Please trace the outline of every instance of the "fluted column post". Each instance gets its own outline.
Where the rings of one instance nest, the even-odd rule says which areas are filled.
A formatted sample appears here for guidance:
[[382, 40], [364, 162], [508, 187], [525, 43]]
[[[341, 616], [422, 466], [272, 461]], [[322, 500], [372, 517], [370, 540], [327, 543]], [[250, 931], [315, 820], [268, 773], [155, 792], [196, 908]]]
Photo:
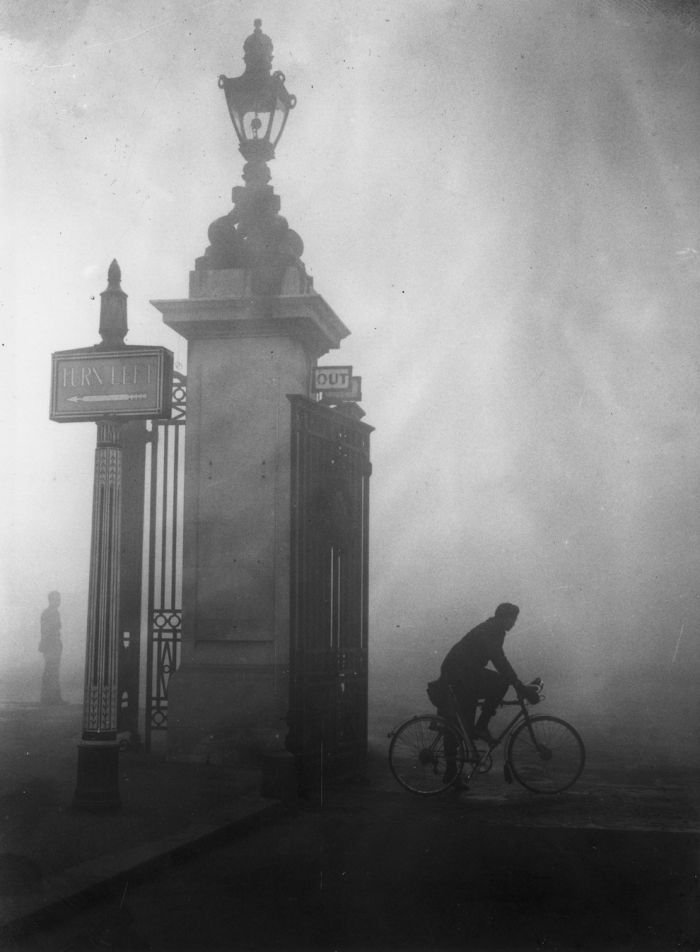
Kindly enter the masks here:
[[[95, 459], [85, 672], [83, 726], [82, 739], [78, 746], [77, 782], [74, 800], [74, 807], [91, 810], [106, 810], [120, 808], [119, 781], [119, 747], [117, 738], [118, 714], [118, 656], [120, 633], [120, 589], [122, 461], [121, 422], [108, 418], [97, 422], [97, 441]], [[121, 288], [121, 271], [115, 259], [108, 269], [108, 287], [101, 295], [99, 332], [103, 342], [94, 351], [119, 351], [125, 348], [124, 339], [127, 333], [127, 296]]]
[[88, 607], [88, 624], [85, 671], [84, 710], [82, 739], [78, 747], [78, 776], [74, 802], [76, 806], [89, 809], [106, 809], [119, 807], [117, 719], [119, 699], [117, 686], [119, 634], [119, 583], [121, 540], [121, 470], [122, 466], [121, 423], [108, 421], [97, 424]]
[[[121, 271], [115, 259], [108, 268], [108, 287], [101, 294], [99, 333], [102, 341], [97, 345], [53, 353], [50, 418], [58, 422], [97, 422], [89, 580], [83, 730], [78, 750], [78, 774], [73, 806], [88, 809], [111, 809], [120, 806], [118, 783], [119, 743], [119, 660], [122, 635], [121, 624], [127, 622], [130, 631], [139, 622], [142, 522], [138, 508], [143, 496], [143, 456], [135, 460], [134, 441], [143, 451], [144, 441], [130, 439], [135, 421], [170, 418], [172, 389], [172, 353], [164, 348], [125, 345], [124, 339], [128, 332], [126, 294], [121, 288]], [[122, 436], [127, 449], [125, 459], [130, 469], [125, 490], [122, 481], [123, 454]], [[129, 718], [128, 724], [133, 740], [139, 723]], [[130, 696], [130, 712], [138, 713], [135, 697]], [[123, 526], [122, 494], [128, 499]], [[119, 573], [124, 562], [124, 591]], [[131, 643], [138, 646], [138, 633]]]

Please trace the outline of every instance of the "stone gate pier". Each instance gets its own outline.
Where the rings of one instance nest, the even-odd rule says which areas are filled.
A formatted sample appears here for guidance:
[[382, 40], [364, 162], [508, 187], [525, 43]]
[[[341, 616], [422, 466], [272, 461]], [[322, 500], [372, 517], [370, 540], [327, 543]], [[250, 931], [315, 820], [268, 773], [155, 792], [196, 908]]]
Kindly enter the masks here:
[[237, 759], [248, 751], [283, 749], [289, 703], [291, 419], [289, 394], [308, 396], [312, 369], [318, 358], [333, 348], [350, 332], [316, 291], [302, 268], [296, 265], [285, 268], [279, 295], [255, 296], [250, 292], [254, 274], [250, 269], [200, 269], [192, 272], [189, 299], [154, 302], [166, 324], [188, 340], [188, 416], [185, 459], [185, 496], [182, 657], [180, 667], [170, 680], [168, 746], [174, 757]]
[[272, 44], [258, 21], [244, 45], [245, 72], [239, 78], [218, 77], [245, 161], [242, 186], [233, 188], [233, 208], [208, 227], [209, 244], [194, 264], [187, 299], [154, 301], [166, 324], [188, 341], [183, 553], [183, 615], [181, 663], [168, 684], [168, 750], [172, 758], [231, 762], [287, 750], [318, 779], [327, 769], [359, 771], [366, 751], [367, 665], [367, 592], [369, 431], [359, 407], [360, 378], [351, 378], [346, 394], [315, 394], [312, 383], [318, 359], [340, 345], [350, 331], [314, 288], [302, 261], [303, 241], [282, 216], [267, 166], [297, 99], [286, 90], [283, 73], [271, 71]]

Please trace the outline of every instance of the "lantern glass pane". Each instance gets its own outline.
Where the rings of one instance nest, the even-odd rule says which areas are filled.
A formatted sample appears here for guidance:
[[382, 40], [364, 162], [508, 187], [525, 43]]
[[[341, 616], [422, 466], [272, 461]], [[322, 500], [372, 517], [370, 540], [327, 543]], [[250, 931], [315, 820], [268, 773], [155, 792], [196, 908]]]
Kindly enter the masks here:
[[246, 141], [251, 141], [257, 139], [263, 139], [267, 138], [268, 127], [270, 123], [270, 113], [261, 111], [257, 112], [253, 111], [247, 111], [243, 117], [243, 134]]
[[275, 110], [272, 118], [272, 122], [269, 137], [270, 141], [274, 147], [279, 139], [284, 126], [288, 110], [283, 106], [281, 106]]
[[236, 134], [238, 137], [239, 141], [243, 141], [245, 137], [241, 115], [233, 109], [229, 110]]

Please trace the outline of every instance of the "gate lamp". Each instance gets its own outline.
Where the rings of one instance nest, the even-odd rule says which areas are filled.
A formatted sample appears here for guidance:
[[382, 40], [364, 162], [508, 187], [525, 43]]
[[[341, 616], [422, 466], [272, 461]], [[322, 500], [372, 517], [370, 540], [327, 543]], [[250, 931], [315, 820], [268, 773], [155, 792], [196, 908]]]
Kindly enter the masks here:
[[254, 22], [254, 32], [244, 42], [244, 59], [246, 66], [244, 73], [236, 78], [229, 78], [223, 75], [219, 75], [218, 86], [224, 90], [229, 113], [239, 141], [239, 149], [246, 161], [252, 163], [264, 163], [274, 158], [275, 148], [281, 137], [290, 110], [296, 106], [296, 97], [285, 90], [285, 75], [280, 70], [271, 74], [273, 42], [261, 31], [262, 21], [257, 18]]
[[302, 262], [303, 242], [279, 213], [280, 200], [269, 183], [271, 177], [267, 162], [275, 157], [275, 149], [284, 130], [290, 110], [295, 107], [297, 99], [285, 89], [285, 76], [279, 71], [272, 73], [273, 43], [262, 31], [262, 20], [255, 19], [253, 32], [244, 42], [245, 71], [236, 79], [219, 75], [218, 84], [224, 91], [228, 109], [239, 143], [239, 149], [245, 160], [242, 176], [245, 185], [234, 187], [232, 193], [234, 207], [230, 212], [211, 223], [208, 230], [209, 246], [195, 264], [195, 271], [246, 269], [253, 271], [251, 286], [255, 295], [279, 294], [287, 268], [294, 267], [306, 282], [306, 273]]

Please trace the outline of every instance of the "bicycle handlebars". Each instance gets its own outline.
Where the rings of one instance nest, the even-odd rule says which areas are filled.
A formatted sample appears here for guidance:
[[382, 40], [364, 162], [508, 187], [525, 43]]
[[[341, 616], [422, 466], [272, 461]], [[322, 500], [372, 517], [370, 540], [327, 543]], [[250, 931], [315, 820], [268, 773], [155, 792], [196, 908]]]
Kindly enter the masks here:
[[[528, 683], [527, 687], [533, 687], [536, 689], [538, 696], [538, 701], [543, 699], [544, 684], [541, 678], [537, 677]], [[525, 701], [525, 699], [518, 696], [517, 698], [510, 700], [504, 700], [501, 702], [501, 706], [510, 706], [519, 705]]]
[[540, 698], [543, 694], [544, 688], [544, 683], [541, 677], [537, 677], [532, 680], [528, 686], [535, 687]]

